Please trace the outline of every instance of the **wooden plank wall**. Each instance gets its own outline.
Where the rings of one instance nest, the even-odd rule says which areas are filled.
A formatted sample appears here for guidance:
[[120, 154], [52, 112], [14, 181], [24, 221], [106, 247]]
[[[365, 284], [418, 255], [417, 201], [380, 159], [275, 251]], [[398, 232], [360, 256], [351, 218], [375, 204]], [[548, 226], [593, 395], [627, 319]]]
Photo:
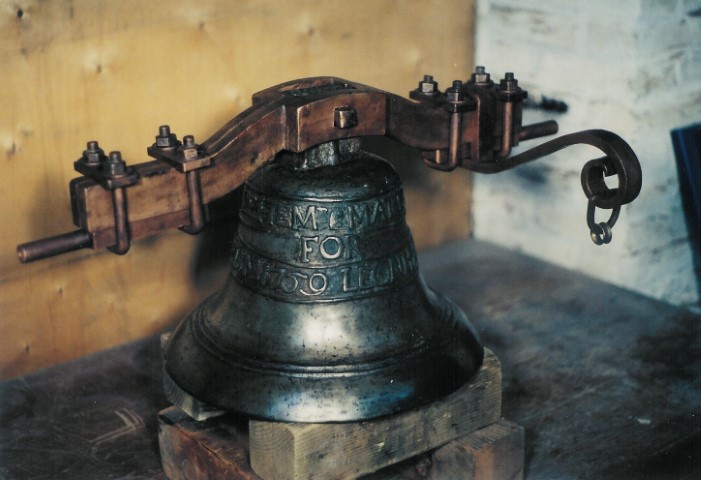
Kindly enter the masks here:
[[[472, 0], [421, 0], [297, 1], [133, 0], [0, 0], [0, 189], [0, 378], [7, 378], [116, 345], [164, 329], [218, 287], [226, 271], [204, 260], [206, 249], [213, 248], [210, 239], [175, 232], [134, 244], [128, 255], [121, 257], [105, 252], [84, 251], [22, 267], [15, 258], [15, 244], [72, 230], [67, 184], [76, 175], [71, 168], [89, 140], [96, 139], [107, 150], [120, 150], [129, 164], [146, 160], [145, 147], [152, 142], [158, 126], [168, 122], [179, 136], [189, 133], [202, 140], [250, 104], [251, 93], [285, 80], [316, 75], [336, 75], [406, 95], [426, 72], [434, 74], [444, 88], [454, 79], [465, 79], [472, 67]], [[405, 179], [410, 220], [419, 248], [469, 234], [470, 177], [463, 171], [447, 175], [412, 166], [400, 170]]]

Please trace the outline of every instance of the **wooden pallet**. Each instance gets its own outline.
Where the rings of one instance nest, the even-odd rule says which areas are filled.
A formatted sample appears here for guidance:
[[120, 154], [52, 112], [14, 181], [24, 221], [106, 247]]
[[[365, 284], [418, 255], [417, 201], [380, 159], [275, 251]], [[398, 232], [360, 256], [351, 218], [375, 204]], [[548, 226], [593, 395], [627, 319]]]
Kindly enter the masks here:
[[367, 479], [423, 478], [430, 469], [431, 478], [456, 478], [489, 480], [521, 478], [523, 470], [523, 428], [501, 419], [501, 372], [497, 357], [487, 350], [483, 364], [472, 382], [449, 396], [427, 406], [392, 416], [363, 422], [327, 424], [302, 424], [275, 422], [250, 421], [224, 416], [196, 422], [174, 406], [159, 413], [159, 439], [163, 468], [171, 480], [195, 480], [213, 478], [265, 479], [270, 480], [357, 478], [370, 474]]

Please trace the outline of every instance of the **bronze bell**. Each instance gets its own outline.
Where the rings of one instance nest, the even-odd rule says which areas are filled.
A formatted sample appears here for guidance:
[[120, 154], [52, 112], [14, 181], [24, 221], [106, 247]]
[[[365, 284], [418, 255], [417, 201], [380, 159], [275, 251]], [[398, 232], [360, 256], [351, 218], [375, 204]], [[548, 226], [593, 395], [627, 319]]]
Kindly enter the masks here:
[[458, 307], [428, 288], [420, 275], [412, 237], [406, 223], [402, 188], [398, 175], [387, 162], [360, 150], [357, 139], [327, 142], [300, 154], [282, 153], [245, 182], [239, 227], [232, 246], [230, 278], [223, 289], [195, 309], [172, 334], [166, 350], [165, 383], [169, 400], [187, 411], [192, 399], [227, 410], [265, 419], [299, 422], [351, 421], [387, 415], [431, 402], [465, 385], [481, 365], [484, 351], [474, 330]]

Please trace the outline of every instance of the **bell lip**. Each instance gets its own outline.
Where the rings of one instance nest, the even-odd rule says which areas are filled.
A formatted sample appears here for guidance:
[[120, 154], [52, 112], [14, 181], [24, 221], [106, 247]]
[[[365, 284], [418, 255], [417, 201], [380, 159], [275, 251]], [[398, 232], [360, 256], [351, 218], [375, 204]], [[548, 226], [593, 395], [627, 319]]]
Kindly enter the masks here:
[[212, 417], [223, 415], [235, 415], [257, 420], [298, 423], [340, 423], [370, 420], [397, 414], [419, 408], [441, 399], [453, 393], [463, 387], [474, 379], [482, 365], [484, 357], [484, 347], [480, 346], [479, 354], [480, 360], [475, 371], [464, 381], [456, 385], [453, 389], [442, 392], [442, 395], [426, 397], [403, 405], [392, 404], [388, 403], [383, 407], [374, 408], [371, 412], [348, 409], [340, 407], [330, 410], [322, 408], [314, 404], [292, 411], [283, 409], [277, 410], [273, 413], [260, 408], [256, 409], [246, 408], [244, 404], [238, 408], [232, 408], [228, 406], [219, 406], [200, 399], [185, 390], [173, 379], [164, 367], [163, 374], [163, 382], [166, 398], [175, 406], [182, 410], [196, 421], [202, 421]]

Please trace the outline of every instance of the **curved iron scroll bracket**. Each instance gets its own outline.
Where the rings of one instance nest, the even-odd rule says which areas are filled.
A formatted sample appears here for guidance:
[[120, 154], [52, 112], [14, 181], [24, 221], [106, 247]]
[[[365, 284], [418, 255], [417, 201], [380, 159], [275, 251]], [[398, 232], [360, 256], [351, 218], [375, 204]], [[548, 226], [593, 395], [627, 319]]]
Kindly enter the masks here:
[[[596, 147], [604, 153], [605, 157], [589, 161], [583, 168], [581, 177], [582, 187], [588, 199], [597, 207], [604, 209], [612, 209], [633, 201], [640, 192], [642, 183], [642, 172], [637, 158], [631, 147], [619, 136], [607, 130], [588, 130], [558, 137], [512, 157], [494, 162], [463, 162], [463, 167], [478, 173], [496, 173], [507, 170], [551, 154], [568, 147], [581, 144]], [[618, 175], [618, 187], [609, 189], [603, 177]]]

